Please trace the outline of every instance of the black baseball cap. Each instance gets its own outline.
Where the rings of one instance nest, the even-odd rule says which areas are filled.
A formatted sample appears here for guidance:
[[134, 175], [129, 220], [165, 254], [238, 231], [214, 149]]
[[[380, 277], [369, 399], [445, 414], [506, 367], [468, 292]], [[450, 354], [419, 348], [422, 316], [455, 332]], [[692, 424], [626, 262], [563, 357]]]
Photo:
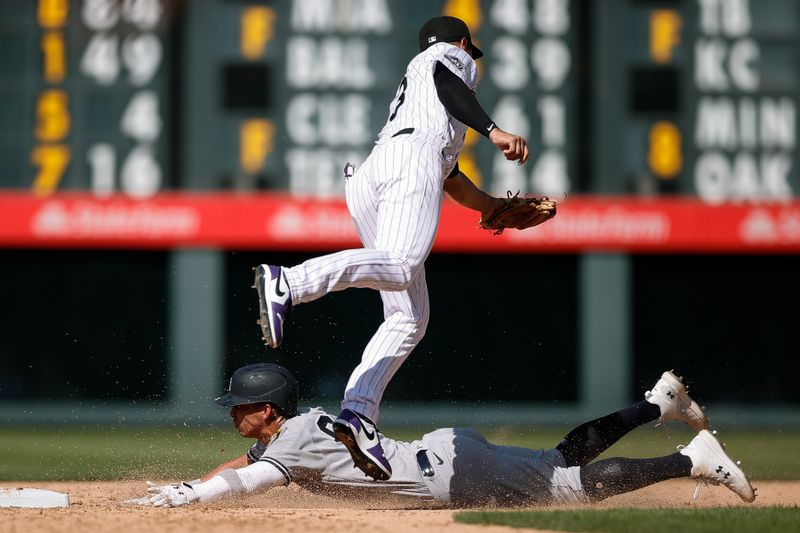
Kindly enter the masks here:
[[428, 20], [421, 28], [419, 34], [419, 43], [420, 51], [423, 51], [434, 44], [441, 42], [447, 42], [458, 41], [462, 38], [466, 37], [469, 41], [472, 47], [473, 59], [478, 59], [484, 55], [482, 51], [476, 47], [472, 41], [469, 29], [463, 21], [455, 17], [447, 16], [439, 16]]

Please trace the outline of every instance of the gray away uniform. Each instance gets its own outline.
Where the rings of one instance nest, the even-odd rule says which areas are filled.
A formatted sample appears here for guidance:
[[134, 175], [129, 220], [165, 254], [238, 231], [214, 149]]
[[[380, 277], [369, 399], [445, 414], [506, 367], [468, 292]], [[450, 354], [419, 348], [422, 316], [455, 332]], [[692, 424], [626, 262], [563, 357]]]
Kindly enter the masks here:
[[251, 461], [266, 461], [280, 470], [286, 479], [312, 491], [322, 486], [345, 490], [374, 489], [401, 495], [431, 498], [461, 506], [490, 505], [496, 504], [505, 506], [534, 504], [587, 502], [582, 488], [579, 467], [565, 467], [564, 457], [555, 449], [532, 450], [518, 447], [493, 445], [474, 429], [446, 428], [436, 430], [409, 444], [381, 436], [381, 443], [394, 472], [390, 481], [376, 481], [354, 468], [350, 455], [346, 448], [335, 440], [332, 429], [333, 417], [318, 407], [301, 409], [299, 415], [285, 421], [277, 437], [267, 446], [258, 441], [247, 454]]

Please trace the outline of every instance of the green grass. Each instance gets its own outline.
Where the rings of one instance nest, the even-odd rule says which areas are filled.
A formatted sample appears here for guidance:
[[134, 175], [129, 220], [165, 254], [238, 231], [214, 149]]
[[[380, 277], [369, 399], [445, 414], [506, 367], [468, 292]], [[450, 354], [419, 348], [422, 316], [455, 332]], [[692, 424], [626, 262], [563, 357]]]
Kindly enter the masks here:
[[[0, 480], [36, 481], [41, 480], [170, 479], [196, 477], [221, 463], [246, 452], [251, 442], [242, 438], [229, 426], [92, 426], [77, 426], [0, 427]], [[800, 431], [784, 432], [776, 429], [724, 431], [720, 433], [720, 440], [728, 443], [728, 452], [735, 459], [741, 459], [743, 468], [753, 480], [800, 480]], [[631, 433], [601, 456], [647, 457], [674, 453], [676, 444], [687, 443], [693, 435], [689, 430], [678, 425], [655, 427], [642, 427]], [[510, 426], [480, 429], [492, 442], [536, 448], [549, 448], [556, 445], [569, 428], [524, 428]], [[401, 440], [413, 440], [434, 428], [385, 427], [383, 433]]]
[[568, 531], [619, 533], [636, 533], [640, 532], [655, 533], [696, 532], [708, 533], [795, 532], [800, 531], [800, 507], [770, 507], [766, 508], [723, 508], [666, 510], [654, 509], [594, 509], [559, 511], [502, 511], [494, 512], [478, 511], [457, 513], [454, 518], [456, 522], [472, 524], [499, 525], [521, 528], [532, 528]]
[[0, 432], [0, 479], [25, 481], [44, 480], [172, 479], [197, 477], [219, 464], [247, 452], [250, 443], [230, 428], [192, 428], [180, 426], [146, 427], [35, 427], [3, 428]]

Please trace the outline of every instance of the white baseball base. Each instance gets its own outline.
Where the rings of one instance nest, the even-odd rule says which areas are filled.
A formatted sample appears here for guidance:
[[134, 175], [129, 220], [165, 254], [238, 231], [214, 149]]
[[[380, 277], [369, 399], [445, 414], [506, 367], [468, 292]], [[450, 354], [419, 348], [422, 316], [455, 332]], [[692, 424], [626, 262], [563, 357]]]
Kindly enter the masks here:
[[65, 507], [69, 507], [69, 495], [49, 490], [31, 488], [17, 488], [13, 489], [5, 488], [0, 488], [0, 507], [44, 508]]

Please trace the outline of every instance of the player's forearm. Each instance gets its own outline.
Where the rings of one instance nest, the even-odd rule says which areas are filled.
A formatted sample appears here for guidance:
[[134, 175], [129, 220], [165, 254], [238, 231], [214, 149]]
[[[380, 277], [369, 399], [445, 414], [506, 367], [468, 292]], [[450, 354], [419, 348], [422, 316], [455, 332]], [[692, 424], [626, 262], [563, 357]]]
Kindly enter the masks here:
[[278, 486], [286, 485], [291, 481], [287, 473], [280, 470], [272, 464], [260, 461], [242, 468], [235, 469], [231, 468], [224, 469], [207, 480], [192, 486], [201, 503], [209, 502], [243, 493], [250, 493]]
[[444, 189], [451, 198], [464, 207], [480, 212], [482, 217], [486, 217], [489, 213], [493, 212], [502, 201], [489, 195], [474, 185], [474, 183], [463, 173], [460, 172], [455, 176], [444, 181]]
[[236, 469], [246, 467], [248, 463], [247, 455], [243, 455], [232, 460], [222, 464], [213, 470], [206, 474], [199, 479], [204, 482], [207, 481], [224, 470], [231, 469]]

